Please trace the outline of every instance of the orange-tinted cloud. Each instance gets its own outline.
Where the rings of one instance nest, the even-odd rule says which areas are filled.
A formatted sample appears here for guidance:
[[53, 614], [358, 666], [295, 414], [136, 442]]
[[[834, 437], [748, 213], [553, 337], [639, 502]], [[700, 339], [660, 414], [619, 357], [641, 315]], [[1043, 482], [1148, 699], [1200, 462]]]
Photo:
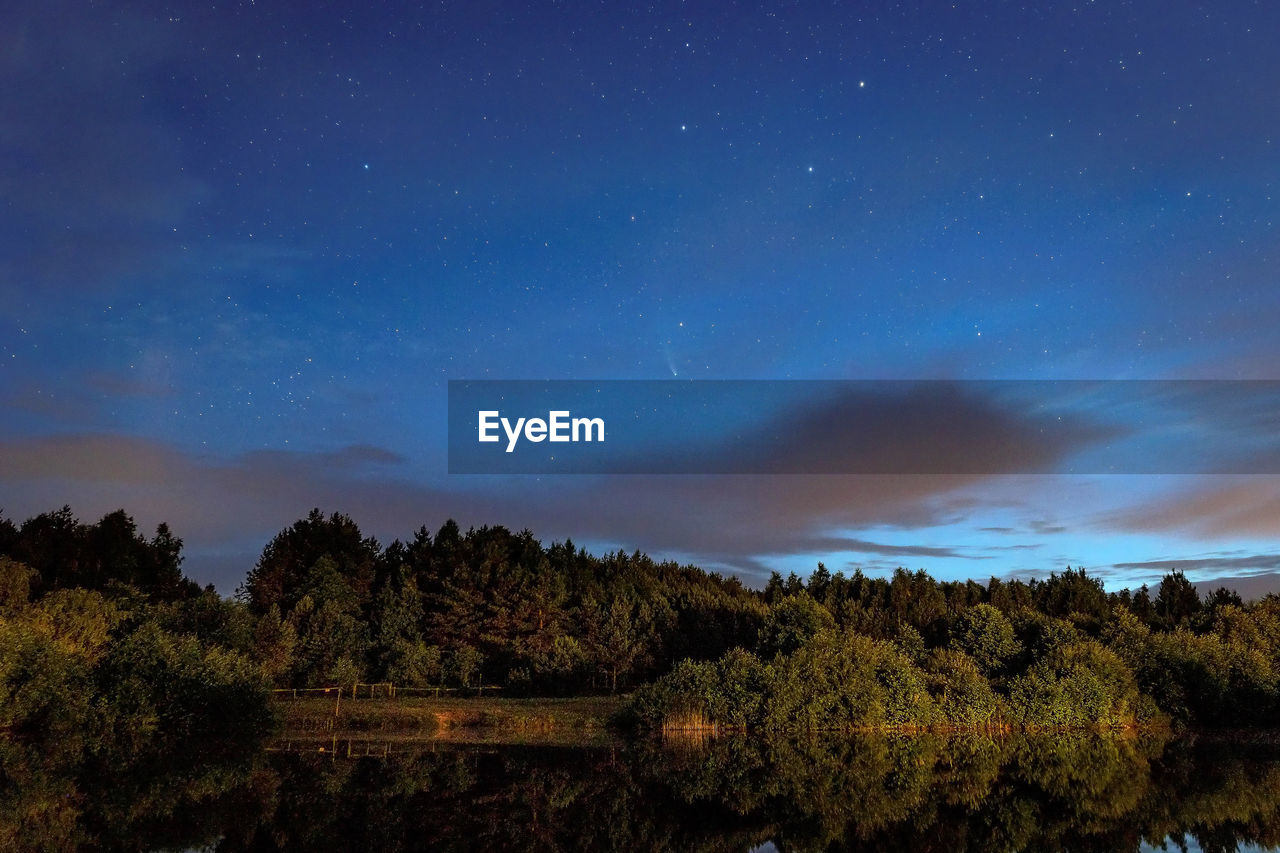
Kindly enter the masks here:
[[1157, 500], [1118, 514], [1102, 522], [1103, 526], [1130, 531], [1160, 532], [1195, 537], [1254, 536], [1280, 536], [1280, 476], [1260, 476], [1236, 478], [1187, 479], [1188, 489], [1172, 497]]

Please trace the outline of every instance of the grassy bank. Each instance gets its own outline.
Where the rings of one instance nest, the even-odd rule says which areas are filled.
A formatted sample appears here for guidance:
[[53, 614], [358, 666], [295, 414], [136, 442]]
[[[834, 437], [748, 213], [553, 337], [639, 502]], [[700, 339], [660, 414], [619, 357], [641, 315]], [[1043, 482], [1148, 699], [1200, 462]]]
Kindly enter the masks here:
[[613, 695], [556, 699], [427, 697], [344, 700], [338, 704], [331, 698], [282, 699], [275, 703], [286, 734], [343, 732], [380, 733], [455, 741], [565, 742], [588, 743], [612, 736], [611, 720], [624, 704], [624, 698]]

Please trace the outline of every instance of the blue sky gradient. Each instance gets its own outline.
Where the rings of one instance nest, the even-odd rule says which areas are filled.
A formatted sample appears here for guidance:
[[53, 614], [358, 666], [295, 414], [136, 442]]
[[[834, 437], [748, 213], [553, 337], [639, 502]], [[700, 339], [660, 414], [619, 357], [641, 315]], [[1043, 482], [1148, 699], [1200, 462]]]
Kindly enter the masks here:
[[636, 548], [759, 579], [770, 570], [925, 568], [941, 577], [1031, 576], [1083, 564], [1114, 587], [1153, 581], [1174, 564], [1195, 580], [1267, 588], [1280, 568], [1280, 480], [1272, 476], [705, 477], [460, 477], [446, 473], [446, 381], [458, 379], [1280, 379], [1277, 182], [1280, 177], [1280, 8], [1268, 3], [895, 4], [657, 3], [638, 9], [580, 3], [282, 4], [47, 3], [0, 10], [0, 508], [17, 520], [68, 503], [85, 519], [124, 506], [146, 527], [167, 519], [187, 543], [187, 572], [230, 593], [270, 536], [315, 506], [349, 513], [383, 540], [455, 517], [464, 525], [498, 523], [599, 548]]

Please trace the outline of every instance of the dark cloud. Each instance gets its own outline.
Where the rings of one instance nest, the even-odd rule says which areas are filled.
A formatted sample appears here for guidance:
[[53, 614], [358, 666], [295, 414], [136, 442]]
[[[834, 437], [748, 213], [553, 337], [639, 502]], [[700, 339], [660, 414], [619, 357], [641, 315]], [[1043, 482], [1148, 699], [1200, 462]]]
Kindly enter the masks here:
[[1166, 559], [1137, 562], [1115, 563], [1112, 567], [1118, 569], [1136, 569], [1163, 572], [1180, 571], [1184, 573], [1207, 573], [1213, 575], [1224, 572], [1254, 571], [1259, 572], [1280, 570], [1280, 553], [1269, 553], [1237, 557], [1212, 557], [1177, 559]]
[[846, 551], [875, 554], [885, 556], [920, 556], [977, 560], [990, 558], [962, 553], [952, 548], [923, 546], [904, 546], [879, 543], [854, 538], [830, 537], [823, 539], [816, 538], [809, 540], [813, 550]]
[[1094, 422], [1085, 416], [1046, 416], [1012, 402], [997, 400], [990, 392], [992, 384], [937, 381], [914, 383], [855, 383], [793, 413], [786, 413], [762, 429], [759, 439], [745, 441], [742, 460], [734, 470], [755, 470], [747, 466], [758, 460], [764, 471], [825, 473], [986, 475], [990, 474], [1052, 472], [1071, 454], [1123, 433], [1122, 429]]

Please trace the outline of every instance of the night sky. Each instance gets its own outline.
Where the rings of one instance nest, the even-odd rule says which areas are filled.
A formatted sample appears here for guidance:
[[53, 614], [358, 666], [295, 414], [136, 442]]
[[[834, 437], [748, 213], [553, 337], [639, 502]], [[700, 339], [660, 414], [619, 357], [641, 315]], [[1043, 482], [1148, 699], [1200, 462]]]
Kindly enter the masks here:
[[454, 517], [464, 526], [496, 523], [596, 549], [637, 549], [762, 581], [768, 571], [926, 569], [939, 578], [1034, 576], [1082, 565], [1115, 588], [1155, 581], [1170, 567], [1250, 593], [1280, 588], [1280, 476], [465, 476], [446, 473], [446, 381], [455, 379], [1280, 379], [1280, 205], [1280, 4], [1154, 2], [891, 4], [480, 3], [12, 3], [0, 14], [0, 506], [15, 521], [68, 503], [84, 521], [123, 506], [146, 531], [166, 520], [186, 542], [187, 573], [230, 594], [270, 537], [315, 506], [348, 513], [384, 542]]

